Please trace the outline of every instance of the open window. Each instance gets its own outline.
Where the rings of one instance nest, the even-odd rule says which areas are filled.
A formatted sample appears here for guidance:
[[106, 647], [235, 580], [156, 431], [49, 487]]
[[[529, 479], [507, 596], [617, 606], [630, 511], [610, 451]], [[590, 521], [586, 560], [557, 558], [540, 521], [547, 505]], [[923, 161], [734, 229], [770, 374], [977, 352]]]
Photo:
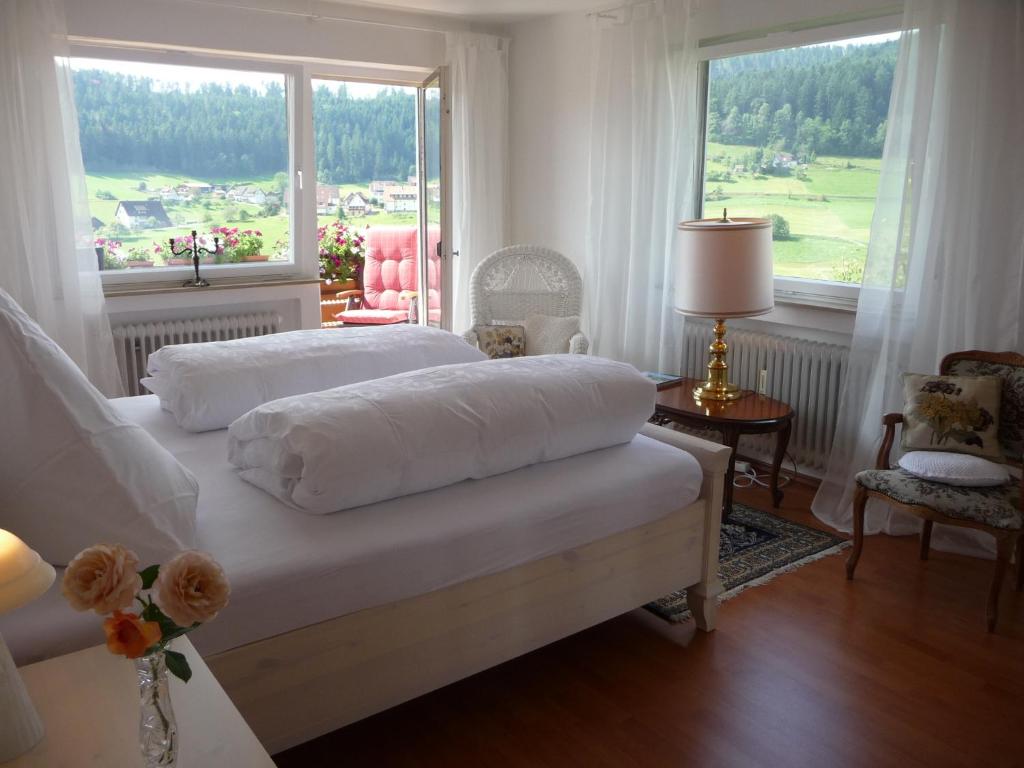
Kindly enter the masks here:
[[325, 325], [374, 325], [410, 322], [448, 327], [450, 223], [447, 204], [448, 114], [442, 68], [421, 84], [316, 77], [312, 78], [313, 119], [316, 153], [316, 218], [321, 277], [327, 282], [321, 308]]

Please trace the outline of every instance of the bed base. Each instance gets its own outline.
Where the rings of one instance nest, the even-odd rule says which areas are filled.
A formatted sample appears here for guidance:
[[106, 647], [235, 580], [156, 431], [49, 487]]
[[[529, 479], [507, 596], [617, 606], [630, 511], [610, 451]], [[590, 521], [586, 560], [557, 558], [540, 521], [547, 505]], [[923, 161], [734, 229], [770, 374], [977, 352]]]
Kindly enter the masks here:
[[721, 585], [718, 575], [718, 549], [723, 487], [728, 448], [653, 425], [644, 434], [689, 450], [700, 462], [705, 476], [699, 500], [656, 521], [537, 561], [390, 604], [370, 608], [206, 657], [207, 663], [265, 747], [274, 754], [612, 618], [684, 586], [699, 629], [713, 631]]

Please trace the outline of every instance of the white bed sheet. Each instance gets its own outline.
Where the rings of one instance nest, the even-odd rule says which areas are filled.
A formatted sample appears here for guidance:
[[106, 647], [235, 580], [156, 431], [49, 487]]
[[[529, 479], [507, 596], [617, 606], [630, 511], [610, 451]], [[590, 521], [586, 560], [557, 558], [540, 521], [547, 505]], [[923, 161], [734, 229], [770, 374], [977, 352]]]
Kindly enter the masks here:
[[[195, 474], [199, 481], [198, 544], [221, 562], [232, 584], [232, 602], [219, 617], [190, 636], [204, 656], [376, 605], [403, 599], [536, 560], [650, 522], [697, 499], [703, 474], [691, 455], [640, 435], [630, 443], [329, 515], [317, 516], [300, 513], [238, 478], [227, 460], [227, 430], [195, 434], [181, 430], [153, 395], [112, 401], [117, 412], [141, 425]], [[0, 630], [20, 665], [103, 642], [99, 616], [72, 611], [55, 585], [44, 597], [0, 619]]]

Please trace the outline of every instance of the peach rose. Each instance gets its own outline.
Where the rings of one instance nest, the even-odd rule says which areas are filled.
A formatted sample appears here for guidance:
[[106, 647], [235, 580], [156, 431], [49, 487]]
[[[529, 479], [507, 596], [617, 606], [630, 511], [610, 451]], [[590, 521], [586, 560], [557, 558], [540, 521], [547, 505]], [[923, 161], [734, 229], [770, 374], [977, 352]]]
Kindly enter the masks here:
[[160, 641], [162, 634], [159, 623], [150, 621], [143, 621], [137, 614], [115, 611], [112, 617], [105, 620], [103, 625], [108, 649], [112, 653], [134, 659], [145, 655], [146, 650]]
[[96, 545], [83, 550], [69, 563], [62, 578], [61, 591], [73, 608], [80, 611], [92, 610], [101, 615], [129, 607], [143, 583], [137, 572], [139, 561], [135, 553], [118, 544], [108, 545]]
[[196, 623], [203, 623], [211, 620], [227, 605], [230, 592], [230, 586], [220, 565], [207, 553], [196, 551], [183, 551], [160, 567], [158, 576], [153, 586], [154, 600], [164, 614], [181, 627], [189, 627]]

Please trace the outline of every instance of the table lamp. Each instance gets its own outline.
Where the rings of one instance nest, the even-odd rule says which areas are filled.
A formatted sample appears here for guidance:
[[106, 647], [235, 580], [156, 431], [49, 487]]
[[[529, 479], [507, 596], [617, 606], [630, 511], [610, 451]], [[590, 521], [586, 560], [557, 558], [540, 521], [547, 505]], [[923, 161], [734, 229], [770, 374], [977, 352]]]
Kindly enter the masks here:
[[677, 225], [680, 232], [675, 285], [675, 309], [681, 314], [715, 319], [714, 331], [715, 339], [709, 347], [708, 379], [694, 389], [693, 394], [698, 399], [727, 401], [741, 398], [744, 393], [728, 380], [727, 352], [725, 319], [766, 314], [774, 308], [774, 296], [771, 222], [763, 219], [743, 218], [730, 219], [724, 209], [722, 218], [685, 221]]
[[[5, 642], [0, 634], [0, 763], [4, 763], [28, 751], [39, 742], [43, 734], [43, 725], [30, 699]], [[7, 613], [35, 599], [47, 591], [55, 579], [55, 569], [14, 535], [0, 528], [0, 614]]]

